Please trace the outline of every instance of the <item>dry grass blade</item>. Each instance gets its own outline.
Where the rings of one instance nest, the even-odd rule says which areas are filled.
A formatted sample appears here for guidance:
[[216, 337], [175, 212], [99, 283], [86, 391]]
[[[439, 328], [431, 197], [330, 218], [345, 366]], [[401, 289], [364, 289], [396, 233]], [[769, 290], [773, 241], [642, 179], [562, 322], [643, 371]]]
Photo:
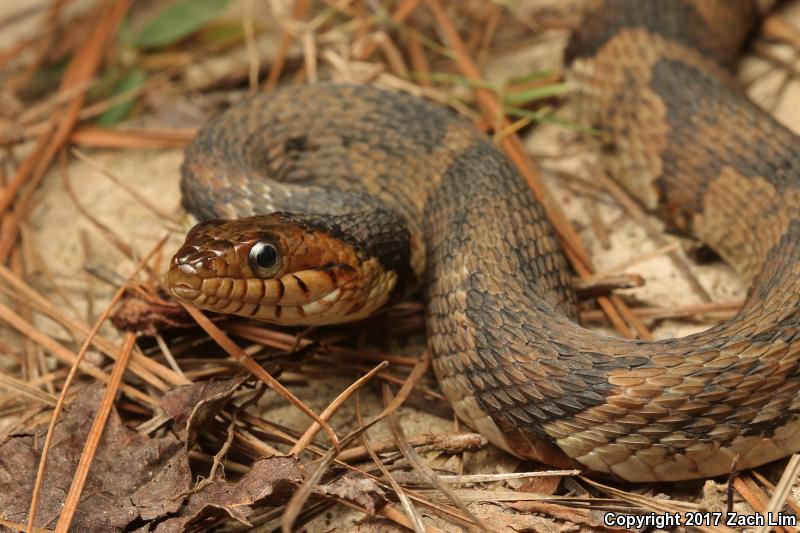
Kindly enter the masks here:
[[[329, 466], [334, 460], [340, 451], [334, 448], [330, 450], [319, 460], [315, 469], [296, 492], [292, 496], [286, 507], [281, 519], [281, 532], [290, 533], [306, 502], [311, 495], [314, 488], [319, 482]], [[427, 350], [411, 371], [392, 402], [377, 415], [342, 439], [340, 445], [345, 446], [361, 435], [365, 431], [397, 409], [407, 398], [430, 367], [430, 357]]]
[[[125, 284], [117, 290], [109, 304], [97, 321], [82, 345], [62, 388], [57, 404], [53, 411], [43, 447], [33, 491], [27, 524], [28, 530], [32, 528], [35, 520], [36, 510], [47, 461], [48, 453], [56, 423], [63, 408], [66, 396], [86, 353], [91, 345], [92, 341], [99, 331], [101, 327], [109, 317], [114, 307], [122, 297], [125, 291]], [[157, 244], [136, 266], [129, 277], [129, 281], [134, 279], [147, 263], [161, 248], [166, 241], [164, 236]], [[113, 383], [110, 378], [109, 384]]]
[[6, 520], [0, 517], [0, 525], [19, 532], [30, 531], [34, 533], [51, 533], [51, 530], [45, 528], [41, 528], [35, 527], [30, 529], [26, 529], [26, 525]]
[[[439, 480], [437, 475], [427, 466], [417, 452], [409, 445], [395, 412], [391, 412], [387, 418], [390, 429], [397, 443], [398, 448], [403, 455], [411, 464], [425, 479], [449, 498], [454, 505], [466, 515], [476, 524], [485, 531], [502, 531], [494, 528], [473, 513], [451, 488]], [[388, 385], [384, 384], [383, 389], [384, 401], [387, 406], [392, 402], [392, 395], [391, 390]]]
[[645, 253], [609, 267], [603, 271], [594, 274], [590, 277], [585, 279], [591, 280], [598, 279], [618, 273], [627, 269], [645, 262], [680, 249], [681, 244], [678, 240]]
[[81, 126], [73, 132], [70, 138], [70, 142], [79, 145], [98, 148], [159, 149], [174, 147], [182, 147], [189, 143], [196, 135], [196, 129], [191, 128], [181, 129], [157, 129], [153, 128], [143, 129], [116, 129], [91, 126]]
[[193, 306], [181, 303], [181, 304], [207, 334], [235, 360], [282, 397], [294, 405], [301, 411], [315, 421], [328, 435], [334, 447], [338, 448], [339, 440], [332, 428], [316, 413], [287, 389], [254, 360], [198, 309]]
[[98, 229], [100, 233], [126, 257], [133, 260], [135, 255], [133, 248], [121, 238], [107, 225], [102, 222], [89, 211], [81, 202], [71, 183], [70, 175], [65, 159], [61, 167], [61, 172], [64, 188], [75, 206], [81, 214], [94, 226]]
[[[771, 498], [766, 508], [765, 513], [766, 517], [775, 517], [785, 504], [788, 495], [792, 487], [800, 474], [800, 455], [794, 453], [789, 461], [785, 469], [778, 484], [774, 490]], [[769, 530], [769, 525], [765, 524], [755, 533], [765, 533]]]
[[580, 470], [550, 470], [548, 471], [526, 472], [503, 473], [493, 474], [459, 475], [441, 475], [437, 476], [440, 481], [453, 484], [462, 484], [484, 482], [491, 482], [539, 477], [553, 477], [574, 476], [582, 474]]
[[[477, 433], [456, 433], [458, 434], [432, 435], [419, 435], [408, 439], [409, 445], [435, 451], [445, 451], [449, 453], [460, 453], [466, 451], [474, 451], [486, 445], [488, 441], [481, 435]], [[362, 446], [355, 446], [345, 450], [338, 456], [338, 460], [344, 462], [355, 461], [369, 457], [367, 450]], [[371, 448], [377, 453], [384, 453], [397, 450], [397, 444], [393, 439], [372, 444]]]
[[[421, 0], [403, 0], [397, 7], [390, 17], [391, 23], [396, 24], [401, 24], [414, 12]], [[371, 40], [365, 45], [356, 57], [360, 61], [366, 61], [378, 48], [380, 44], [377, 40]]]
[[0, 388], [5, 388], [13, 392], [24, 395], [33, 400], [40, 403], [54, 407], [57, 402], [56, 398], [52, 395], [45, 392], [33, 386], [27, 382], [13, 377], [4, 373], [0, 373]]
[[[320, 415], [321, 419], [326, 421], [330, 419], [333, 415], [351, 396], [355, 392], [382, 370], [390, 364], [385, 361], [379, 364], [340, 393]], [[292, 448], [289, 453], [293, 455], [300, 455], [304, 450], [317, 434], [321, 427], [315, 421], [306, 431]]]
[[[665, 246], [669, 244], [667, 239], [663, 234], [660, 228], [653, 224], [642, 207], [620, 186], [603, 173], [599, 178], [601, 184], [613, 197], [637, 222], [659, 246]], [[684, 258], [674, 250], [668, 254], [675, 266], [690, 285], [694, 293], [705, 302], [711, 302], [711, 297], [693, 273]]]
[[[408, 520], [416, 533], [424, 533], [426, 529], [421, 517], [401, 486], [391, 474], [372, 447], [369, 442], [367, 430], [361, 436], [362, 445], [374, 463], [389, 482], [396, 494]], [[357, 393], [355, 411], [358, 424], [362, 427], [363, 421], [361, 411], [359, 395]]]
[[90, 467], [98, 446], [107, 420], [110, 412], [136, 339], [136, 335], [129, 332], [126, 336], [120, 355], [115, 364], [103, 398], [95, 416], [71, 484], [55, 529], [56, 533], [66, 533], [68, 529], [78, 505], [81, 493], [88, 475]]

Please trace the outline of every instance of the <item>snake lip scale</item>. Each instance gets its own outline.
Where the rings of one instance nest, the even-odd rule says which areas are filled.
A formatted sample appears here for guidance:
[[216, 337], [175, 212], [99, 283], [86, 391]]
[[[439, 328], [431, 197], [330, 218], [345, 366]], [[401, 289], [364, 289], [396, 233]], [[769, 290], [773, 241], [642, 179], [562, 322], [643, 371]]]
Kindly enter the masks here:
[[731, 264], [750, 285], [746, 303], [734, 317], [703, 332], [676, 339], [645, 341], [605, 337], [577, 325], [576, 299], [567, 262], [543, 210], [506, 157], [484, 135], [450, 111], [409, 95], [366, 86], [326, 84], [287, 88], [245, 99], [209, 121], [186, 151], [181, 183], [184, 207], [201, 220], [173, 259], [167, 278], [173, 296], [215, 312], [241, 315], [279, 324], [332, 324], [362, 319], [384, 306], [414, 278], [424, 286], [428, 343], [438, 381], [458, 416], [496, 445], [518, 456], [634, 481], [666, 481], [711, 477], [767, 463], [800, 450], [800, 157], [797, 137], [745, 98], [730, 71], [759, 14], [752, 0], [590, 0], [586, 18], [570, 39], [565, 56], [579, 121], [600, 131], [598, 146], [605, 170], [673, 230], [694, 235]]

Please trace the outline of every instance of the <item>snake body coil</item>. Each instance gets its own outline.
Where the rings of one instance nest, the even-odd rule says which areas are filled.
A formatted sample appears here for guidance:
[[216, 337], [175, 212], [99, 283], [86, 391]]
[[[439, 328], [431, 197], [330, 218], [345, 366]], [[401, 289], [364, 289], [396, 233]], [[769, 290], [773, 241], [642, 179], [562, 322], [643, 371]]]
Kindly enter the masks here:
[[[555, 465], [575, 464], [633, 481], [672, 480], [714, 476], [743, 469], [784, 457], [800, 449], [800, 279], [800, 160], [795, 136], [747, 101], [727, 71], [757, 14], [747, 0], [593, 0], [595, 11], [569, 43], [566, 61], [579, 88], [578, 105], [584, 120], [601, 131], [601, 150], [609, 172], [651, 209], [660, 212], [672, 227], [698, 236], [752, 282], [747, 301], [737, 316], [704, 332], [683, 338], [644, 342], [605, 337], [579, 327], [568, 267], [543, 211], [506, 157], [485, 137], [449, 111], [410, 96], [363, 86], [322, 85], [292, 88], [249, 99], [210, 121], [187, 152], [182, 185], [185, 206], [201, 218], [235, 218], [278, 211], [292, 213], [252, 219], [262, 225], [251, 231], [247, 222], [207, 223], [191, 233], [169, 272], [174, 294], [214, 310], [291, 323], [313, 322], [313, 316], [360, 318], [387, 300], [381, 293], [397, 284], [407, 259], [426, 287], [428, 337], [439, 382], [459, 417], [509, 452]], [[334, 240], [342, 243], [343, 251], [329, 252]]]

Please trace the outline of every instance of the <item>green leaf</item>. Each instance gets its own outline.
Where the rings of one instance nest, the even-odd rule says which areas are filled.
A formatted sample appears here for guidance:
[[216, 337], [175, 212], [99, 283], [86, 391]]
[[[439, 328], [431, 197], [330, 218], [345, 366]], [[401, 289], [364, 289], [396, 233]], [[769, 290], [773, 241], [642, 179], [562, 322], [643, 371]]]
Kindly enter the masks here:
[[227, 7], [229, 0], [179, 0], [157, 14], [139, 33], [134, 40], [134, 45], [141, 49], [155, 49], [169, 46], [190, 35], [200, 28], [213, 20]]
[[116, 89], [121, 79], [128, 73], [117, 66], [111, 66], [102, 73], [98, 78], [96, 82], [89, 87], [86, 94], [88, 99], [92, 102], [96, 102], [102, 99], [109, 97]]
[[[113, 125], [126, 119], [129, 115], [136, 103], [136, 96], [132, 93], [121, 102], [110, 108], [96, 119], [97, 124], [105, 126]], [[117, 96], [133, 90], [142, 85], [146, 80], [146, 75], [144, 71], [140, 69], [133, 69], [122, 76], [112, 92], [111, 97]]]
[[455, 85], [461, 85], [476, 88], [483, 88], [497, 90], [497, 85], [491, 82], [484, 80], [470, 78], [460, 75], [441, 72], [437, 72], [423, 73], [414, 71], [409, 74], [412, 79], [425, 79], [430, 81], [454, 84]]
[[31, 80], [29, 90], [31, 94], [27, 96], [37, 96], [47, 92], [57, 87], [72, 57], [66, 57], [56, 63], [51, 65], [44, 65], [35, 72]]
[[555, 83], [533, 88], [514, 92], [505, 95], [504, 99], [504, 103], [510, 105], [521, 105], [533, 101], [560, 95], [574, 88], [566, 83]]
[[555, 71], [552, 69], [541, 69], [543, 70], [534, 71], [528, 74], [516, 77], [512, 77], [506, 81], [506, 85], [512, 85], [526, 83], [534, 81], [542, 80], [555, 75]]
[[547, 123], [554, 124], [583, 133], [595, 136], [600, 135], [601, 131], [595, 128], [575, 123], [561, 118], [554, 114], [551, 109], [546, 109], [538, 111], [531, 111], [524, 109], [517, 108], [505, 105], [504, 110], [507, 115], [511, 116], [528, 118], [535, 122]]
[[244, 42], [244, 28], [240, 22], [224, 22], [219, 24], [210, 26], [206, 28], [198, 34], [197, 39], [203, 44], [209, 46], [227, 46], [233, 44]]

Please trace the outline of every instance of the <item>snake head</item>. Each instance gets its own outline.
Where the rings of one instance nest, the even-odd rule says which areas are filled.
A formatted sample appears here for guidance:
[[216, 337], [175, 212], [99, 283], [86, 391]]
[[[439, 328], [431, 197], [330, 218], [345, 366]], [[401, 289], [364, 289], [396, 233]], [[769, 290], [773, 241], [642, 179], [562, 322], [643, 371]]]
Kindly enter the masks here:
[[277, 213], [234, 220], [207, 220], [196, 225], [187, 235], [185, 242], [172, 259], [167, 276], [168, 289], [175, 298], [214, 312], [239, 315], [282, 325], [325, 325], [363, 319], [382, 306], [392, 294], [397, 283], [397, 274], [383, 267], [377, 258], [367, 256], [352, 243], [308, 219], [294, 215]]

